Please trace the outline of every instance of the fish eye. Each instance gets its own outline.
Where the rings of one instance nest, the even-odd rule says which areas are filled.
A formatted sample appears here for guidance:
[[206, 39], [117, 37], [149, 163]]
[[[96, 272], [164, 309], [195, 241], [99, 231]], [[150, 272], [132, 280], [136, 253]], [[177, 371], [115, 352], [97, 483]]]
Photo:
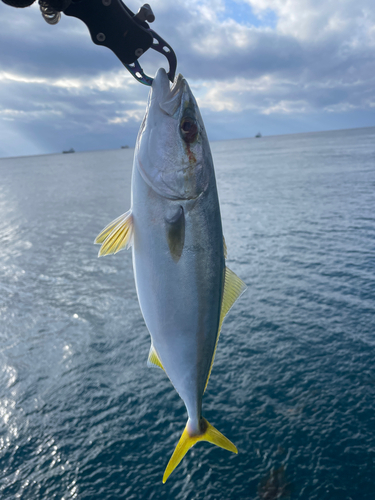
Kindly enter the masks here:
[[198, 127], [196, 121], [188, 117], [186, 117], [182, 119], [180, 126], [182, 137], [186, 143], [191, 143], [195, 141], [198, 134]]

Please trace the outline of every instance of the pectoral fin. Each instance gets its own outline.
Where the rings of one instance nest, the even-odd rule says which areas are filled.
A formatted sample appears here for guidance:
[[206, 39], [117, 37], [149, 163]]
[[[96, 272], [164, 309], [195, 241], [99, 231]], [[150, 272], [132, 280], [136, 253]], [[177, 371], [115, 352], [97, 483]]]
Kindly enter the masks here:
[[133, 219], [131, 210], [130, 210], [119, 217], [106, 226], [97, 237], [94, 242], [96, 244], [101, 244], [98, 256], [114, 254], [125, 248], [129, 248], [132, 244], [133, 238]]
[[218, 342], [223, 321], [230, 310], [238, 298], [243, 294], [247, 287], [243, 281], [232, 271], [227, 267], [225, 267], [224, 282], [224, 288], [221, 308], [219, 325], [218, 332], [216, 340], [215, 349], [213, 355], [209, 372], [206, 382], [205, 389], [206, 389], [211, 372]]
[[174, 262], [178, 262], [182, 254], [184, 246], [185, 238], [185, 217], [183, 207], [180, 206], [174, 214], [166, 219], [166, 230], [167, 240], [171, 256]]

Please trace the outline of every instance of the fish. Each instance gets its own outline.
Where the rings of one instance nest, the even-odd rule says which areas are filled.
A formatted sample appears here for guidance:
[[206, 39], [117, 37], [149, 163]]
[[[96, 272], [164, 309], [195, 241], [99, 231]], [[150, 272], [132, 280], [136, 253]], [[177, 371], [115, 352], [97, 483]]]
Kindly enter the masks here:
[[237, 454], [237, 447], [202, 416], [202, 400], [211, 372], [223, 320], [235, 302], [246, 289], [246, 285], [225, 264], [226, 254], [213, 161], [207, 136], [198, 105], [186, 80], [180, 73], [174, 80], [171, 87], [165, 69], [160, 68], [155, 76], [150, 91], [145, 115], [139, 131], [135, 147], [131, 187], [131, 209], [103, 228], [94, 243], [101, 245], [99, 256], [114, 254], [125, 248], [131, 247], [135, 282], [140, 308], [151, 338], [148, 365], [163, 369], [186, 406], [188, 418], [185, 428], [164, 472], [163, 484], [191, 447], [200, 441], [206, 441]]

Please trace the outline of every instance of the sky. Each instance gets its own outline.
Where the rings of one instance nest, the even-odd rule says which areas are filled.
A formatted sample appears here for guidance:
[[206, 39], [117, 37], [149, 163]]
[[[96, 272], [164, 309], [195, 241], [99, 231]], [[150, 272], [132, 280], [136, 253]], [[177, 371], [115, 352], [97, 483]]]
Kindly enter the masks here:
[[[219, 140], [252, 137], [259, 131], [264, 135], [272, 135], [375, 126], [375, 15], [374, 0], [189, 0], [154, 0], [150, 2], [156, 18], [151, 27], [173, 47], [178, 57], [178, 71], [187, 79], [198, 102], [210, 140]], [[72, 147], [77, 151], [119, 148], [124, 145], [134, 146], [138, 130], [144, 114], [149, 88], [137, 82], [109, 49], [93, 45], [87, 28], [80, 20], [63, 15], [58, 25], [50, 26], [43, 20], [36, 2], [30, 8], [16, 9], [0, 2], [0, 157], [55, 153]], [[154, 75], [159, 66], [168, 67], [165, 59], [155, 51], [150, 50], [139, 59], [147, 75]], [[136, 0], [129, 0], [127, 6], [136, 13], [143, 2]]]

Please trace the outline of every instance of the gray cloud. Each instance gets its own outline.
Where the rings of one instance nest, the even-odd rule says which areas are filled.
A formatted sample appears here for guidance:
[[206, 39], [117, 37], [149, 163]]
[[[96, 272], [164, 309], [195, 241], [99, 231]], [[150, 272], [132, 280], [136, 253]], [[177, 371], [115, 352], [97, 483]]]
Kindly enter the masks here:
[[[240, 23], [227, 17], [227, 12], [235, 12], [235, 1], [207, 0], [184, 3], [179, 0], [157, 0], [151, 4], [157, 16], [153, 28], [175, 48], [179, 62], [178, 70], [188, 78], [199, 101], [210, 137], [216, 139], [253, 135], [259, 128], [269, 133], [279, 133], [367, 125], [371, 124], [375, 108], [375, 16], [371, 0], [345, 0], [333, 3], [320, 0], [244, 0], [260, 22], [254, 23], [254, 19]], [[17, 10], [0, 3], [0, 129], [8, 139], [0, 143], [0, 155], [42, 151], [50, 152], [73, 146], [79, 149], [118, 147], [123, 143], [133, 144], [146, 101], [148, 89], [134, 82], [111, 52], [92, 43], [87, 29], [80, 21], [64, 16], [58, 26], [47, 26], [35, 5], [30, 9]], [[147, 72], [153, 75], [159, 65], [165, 65], [164, 59], [153, 51], [149, 51], [139, 60]], [[137, 1], [128, 4], [135, 12], [141, 3]], [[262, 26], [262, 17], [275, 20]]]

